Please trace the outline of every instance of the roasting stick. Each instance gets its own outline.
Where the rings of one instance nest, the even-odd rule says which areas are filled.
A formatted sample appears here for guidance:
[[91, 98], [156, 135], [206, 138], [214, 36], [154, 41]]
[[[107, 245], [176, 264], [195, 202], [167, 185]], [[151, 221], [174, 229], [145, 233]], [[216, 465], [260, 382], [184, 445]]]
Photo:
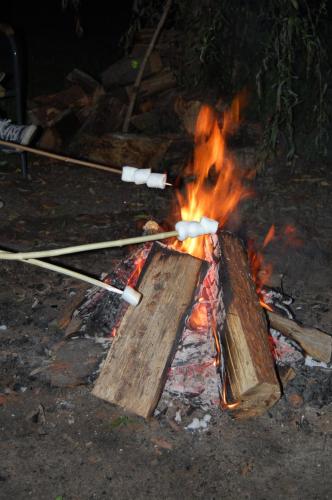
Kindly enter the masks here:
[[[123, 169], [108, 166], [93, 162], [78, 159], [66, 156], [53, 153], [28, 146], [2, 140], [0, 140], [0, 146], [4, 146], [13, 149], [17, 151], [28, 152], [37, 155], [42, 156], [64, 162], [68, 164], [72, 164], [104, 171], [112, 173], [117, 174], [123, 177], [124, 169], [128, 168], [140, 171], [141, 169], [134, 169], [134, 167], [123, 167]], [[164, 185], [171, 186], [173, 185], [170, 183], [164, 182]], [[161, 176], [164, 174], [152, 174], [152, 176]], [[145, 171], [150, 169], [143, 169]], [[130, 182], [134, 182], [134, 178], [133, 180]]]
[[39, 251], [11, 253], [4, 251], [0, 251], [0, 259], [5, 260], [20, 260], [45, 258], [54, 257], [81, 252], [97, 250], [116, 247], [120, 247], [128, 245], [143, 243], [176, 237], [181, 241], [189, 237], [194, 237], [206, 234], [212, 234], [216, 232], [218, 227], [218, 222], [212, 219], [206, 217], [202, 217], [200, 222], [192, 221], [180, 221], [175, 225], [176, 230], [172, 231], [136, 237], [124, 239], [67, 247], [58, 249]]
[[65, 254], [118, 246], [122, 246], [135, 243], [139, 243], [161, 239], [164, 239], [176, 236], [181, 241], [189, 237], [196, 237], [205, 234], [215, 234], [218, 228], [218, 222], [203, 216], [200, 221], [179, 221], [175, 226], [176, 230], [164, 233], [120, 240], [70, 247], [48, 251], [12, 253], [4, 250], [0, 251], [0, 259], [5, 260], [19, 260], [23, 262], [56, 272], [87, 282], [95, 286], [101, 287], [111, 292], [121, 294], [121, 298], [130, 304], [136, 306], [141, 300], [142, 294], [127, 285], [124, 290], [120, 290], [108, 284], [74, 271], [46, 262], [37, 259], [36, 256], [43, 257], [59, 256]]
[[[59, 273], [88, 283], [94, 286], [99, 287], [111, 292], [121, 295], [121, 298], [126, 301], [133, 305], [137, 305], [141, 298], [141, 294], [132, 288], [128, 286], [123, 290], [117, 288], [104, 282], [90, 277], [81, 273], [76, 272], [63, 267], [39, 260], [35, 259], [23, 259], [22, 262]], [[9, 252], [3, 252], [2, 250], [2, 254], [8, 254], [8, 258], [12, 254]]]

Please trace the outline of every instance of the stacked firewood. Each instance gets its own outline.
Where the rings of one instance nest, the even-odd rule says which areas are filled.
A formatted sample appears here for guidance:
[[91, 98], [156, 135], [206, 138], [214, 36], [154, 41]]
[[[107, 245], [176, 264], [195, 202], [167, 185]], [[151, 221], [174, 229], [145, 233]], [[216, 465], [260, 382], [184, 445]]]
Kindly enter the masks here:
[[99, 81], [79, 69], [75, 69], [66, 76], [64, 88], [53, 94], [34, 97], [29, 104], [29, 118], [31, 122], [41, 127], [43, 132], [37, 147], [46, 150], [77, 155], [118, 166], [130, 163], [156, 168], [169, 150], [172, 164], [176, 163], [174, 156], [174, 147], [181, 152], [181, 162], [191, 143], [196, 119], [201, 103], [195, 100], [185, 99], [179, 90], [174, 72], [170, 68], [165, 47], [161, 42], [155, 46], [147, 62], [139, 87], [133, 111], [130, 118], [128, 135], [123, 133], [124, 121], [139, 69], [147, 49], [151, 35], [150, 30], [143, 30], [138, 36], [135, 44], [130, 54], [112, 64], [99, 75]]

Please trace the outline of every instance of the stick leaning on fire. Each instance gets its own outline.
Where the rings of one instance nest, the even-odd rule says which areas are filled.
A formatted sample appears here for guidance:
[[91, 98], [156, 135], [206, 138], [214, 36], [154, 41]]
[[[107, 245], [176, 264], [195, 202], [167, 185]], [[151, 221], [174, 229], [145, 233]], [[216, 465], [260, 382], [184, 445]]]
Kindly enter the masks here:
[[216, 234], [218, 227], [218, 221], [203, 216], [199, 222], [195, 221], [180, 221], [176, 223], [174, 231], [125, 239], [73, 246], [59, 249], [33, 252], [20, 252], [16, 253], [10, 252], [4, 250], [0, 251], [0, 260], [17, 260], [78, 279], [120, 295], [122, 300], [124, 300], [130, 304], [136, 306], [138, 305], [142, 297], [141, 293], [127, 285], [123, 291], [106, 283], [63, 267], [39, 260], [41, 258], [52, 257], [81, 252], [122, 246], [177, 237], [181, 241], [186, 239], [209, 234]]

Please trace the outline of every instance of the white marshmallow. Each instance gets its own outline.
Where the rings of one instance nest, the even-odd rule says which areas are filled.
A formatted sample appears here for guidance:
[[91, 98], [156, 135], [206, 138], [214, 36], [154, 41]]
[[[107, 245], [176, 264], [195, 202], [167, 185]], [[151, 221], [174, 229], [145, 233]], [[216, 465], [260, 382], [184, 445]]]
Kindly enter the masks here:
[[180, 221], [175, 224], [175, 229], [178, 233], [178, 240], [182, 241], [186, 239], [188, 237], [187, 232], [187, 222], [185, 221]]
[[122, 167], [122, 175], [121, 177], [122, 181], [127, 182], [134, 182], [134, 180], [135, 174], [138, 169], [134, 167], [129, 166], [126, 166]]
[[215, 220], [210, 218], [206, 217], [203, 216], [200, 221], [201, 226], [203, 227], [205, 231], [211, 234], [215, 234], [217, 232], [218, 226], [218, 221]]
[[164, 189], [166, 185], [167, 175], [165, 174], [155, 173], [151, 173], [148, 178], [147, 181], [147, 186], [151, 188], [157, 188]]
[[204, 231], [202, 227], [199, 222], [193, 221], [189, 221], [188, 224], [187, 229], [187, 233], [188, 237], [192, 237], [190, 238], [196, 237], [202, 234], [203, 234]]
[[130, 304], [134, 306], [138, 305], [142, 297], [142, 294], [131, 287], [130, 286], [126, 286], [121, 296], [121, 299], [124, 300]]
[[151, 173], [151, 169], [137, 169], [134, 176], [134, 180], [135, 184], [139, 185], [142, 184], [146, 184]]
[[202, 217], [200, 222], [194, 221], [180, 221], [176, 223], [175, 228], [178, 233], [178, 240], [182, 241], [189, 237], [195, 237], [206, 234], [215, 234], [218, 228], [218, 223], [216, 220], [207, 218], [208, 217]]

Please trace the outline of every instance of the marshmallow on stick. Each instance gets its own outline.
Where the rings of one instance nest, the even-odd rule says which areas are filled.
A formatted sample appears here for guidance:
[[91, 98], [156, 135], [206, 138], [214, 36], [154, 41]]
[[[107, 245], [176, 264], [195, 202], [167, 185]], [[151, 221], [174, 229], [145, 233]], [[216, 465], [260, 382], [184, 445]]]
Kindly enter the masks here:
[[178, 240], [182, 241], [188, 238], [192, 238], [206, 234], [216, 234], [218, 227], [218, 223], [216, 220], [205, 217], [202, 217], [199, 222], [195, 221], [180, 221], [176, 223], [175, 228], [178, 233]]
[[166, 174], [152, 173], [150, 168], [143, 169], [139, 169], [134, 167], [128, 166], [124, 166], [122, 169], [122, 174], [121, 179], [125, 182], [132, 182], [138, 185], [145, 184], [149, 187], [154, 188], [165, 189], [167, 177]]

